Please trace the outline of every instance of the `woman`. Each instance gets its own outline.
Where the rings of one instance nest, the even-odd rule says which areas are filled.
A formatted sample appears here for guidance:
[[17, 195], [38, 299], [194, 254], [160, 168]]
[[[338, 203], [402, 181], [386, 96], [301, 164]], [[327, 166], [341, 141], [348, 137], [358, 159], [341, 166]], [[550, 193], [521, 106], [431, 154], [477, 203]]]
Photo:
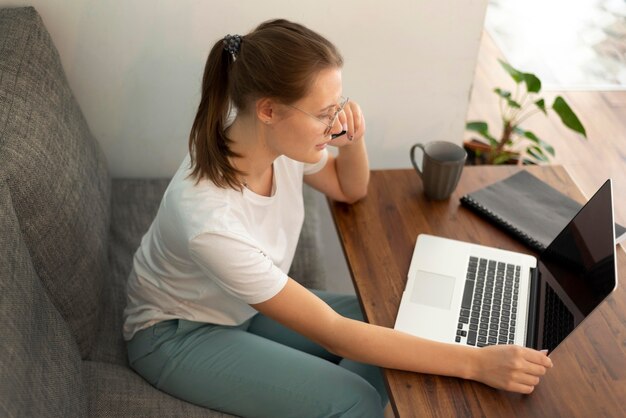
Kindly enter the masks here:
[[[228, 36], [216, 43], [209, 55], [204, 73], [201, 102], [190, 134], [189, 153], [169, 185], [155, 219], [136, 253], [129, 281], [124, 330], [131, 366], [157, 388], [193, 403], [239, 415], [272, 417], [381, 416], [388, 400], [378, 366], [474, 379], [497, 388], [530, 394], [552, 362], [540, 352], [515, 346], [494, 346], [478, 349], [434, 342], [364, 323], [355, 297], [309, 291], [287, 276], [303, 220], [302, 181], [337, 201], [354, 202], [365, 196], [368, 182], [368, 164], [364, 137], [366, 124], [358, 104], [342, 97], [341, 56], [331, 43], [313, 31], [287, 20], [265, 21], [247, 36]], [[337, 157], [328, 154], [326, 145], [338, 147]]]

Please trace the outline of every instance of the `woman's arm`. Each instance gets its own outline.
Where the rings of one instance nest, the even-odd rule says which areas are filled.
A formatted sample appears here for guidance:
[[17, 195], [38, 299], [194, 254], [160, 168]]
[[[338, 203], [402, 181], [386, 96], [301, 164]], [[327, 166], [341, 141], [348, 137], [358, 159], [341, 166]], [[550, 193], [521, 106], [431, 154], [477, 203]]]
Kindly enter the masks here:
[[458, 345], [441, 343], [420, 338], [388, 328], [372, 325], [340, 316], [319, 298], [290, 278], [284, 288], [274, 297], [264, 302], [252, 306], [258, 311], [316, 342], [337, 355], [357, 361], [388, 368], [440, 375], [453, 376], [480, 381], [494, 387], [521, 393], [531, 393], [541, 377], [552, 364], [550, 359], [538, 351], [511, 345], [491, 346], [480, 349]]
[[349, 102], [339, 116], [339, 120], [346, 128], [346, 134], [331, 141], [330, 145], [338, 147], [339, 153], [337, 157], [330, 155], [327, 163], [323, 169], [314, 174], [305, 176], [305, 182], [316, 189], [335, 200], [352, 203], [366, 196], [369, 179], [369, 166], [365, 141], [365, 121], [359, 106], [354, 102]]

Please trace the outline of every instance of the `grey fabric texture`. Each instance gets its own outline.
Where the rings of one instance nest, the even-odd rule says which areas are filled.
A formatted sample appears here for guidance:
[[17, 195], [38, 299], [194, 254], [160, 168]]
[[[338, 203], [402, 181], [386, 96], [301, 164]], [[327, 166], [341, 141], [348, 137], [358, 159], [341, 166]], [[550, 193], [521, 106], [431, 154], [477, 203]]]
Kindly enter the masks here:
[[[4, 325], [0, 337], [0, 416], [17, 417], [80, 416], [127, 417], [221, 417], [226, 415], [195, 406], [158, 391], [127, 367], [127, 353], [122, 337], [122, 316], [126, 300], [126, 283], [134, 253], [153, 219], [169, 179], [117, 179], [111, 184], [106, 162], [97, 142], [91, 133], [67, 82], [58, 53], [41, 19], [33, 7], [0, 9], [0, 317]], [[324, 289], [325, 277], [320, 250], [319, 220], [313, 191], [305, 188], [305, 222], [290, 275], [307, 287]]]
[[110, 182], [105, 159], [90, 131], [67, 82], [58, 53], [41, 19], [34, 8], [9, 8], [0, 10], [0, 162], [0, 175], [5, 175], [13, 200], [13, 204], [36, 271], [53, 302], [67, 323], [78, 345], [83, 359], [89, 353], [95, 339], [103, 283], [108, 269], [107, 252]]
[[111, 223], [109, 243], [109, 256], [110, 270], [109, 281], [105, 287], [105, 298], [104, 309], [97, 342], [89, 356], [90, 360], [113, 363], [121, 365], [128, 365], [125, 345], [122, 335], [123, 312], [126, 302], [126, 281], [131, 269], [133, 256], [139, 245], [142, 237], [148, 229], [157, 212], [161, 199], [166, 188], [169, 183], [169, 179], [114, 179], [112, 183], [111, 204]]
[[289, 272], [289, 276], [303, 285], [308, 288], [323, 290], [326, 288], [326, 275], [325, 266], [321, 252], [322, 245], [321, 238], [319, 211], [316, 198], [317, 191], [305, 185], [303, 192], [305, 211], [305, 218], [292, 265]]
[[176, 417], [195, 418], [203, 418], [232, 417], [230, 415], [203, 408], [178, 399], [156, 389], [137, 374], [128, 368], [118, 365], [85, 361], [83, 366], [86, 385], [89, 395], [89, 417], [124, 418], [128, 417], [145, 418], [151, 418], [155, 417], [164, 418]]
[[0, 178], [0, 317], [2, 321], [0, 341], [0, 417], [85, 417], [87, 408], [87, 396], [82, 383], [80, 354], [66, 324], [50, 300], [39, 280], [31, 262], [30, 256], [21, 235], [20, 227], [12, 206], [11, 196], [4, 180]]

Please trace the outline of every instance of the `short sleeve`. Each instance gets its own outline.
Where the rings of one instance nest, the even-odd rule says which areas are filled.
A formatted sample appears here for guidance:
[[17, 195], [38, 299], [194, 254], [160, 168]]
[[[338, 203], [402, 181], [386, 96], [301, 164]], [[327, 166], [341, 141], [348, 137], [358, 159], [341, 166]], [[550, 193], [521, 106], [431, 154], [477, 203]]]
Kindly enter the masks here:
[[324, 168], [328, 160], [328, 150], [324, 148], [322, 158], [317, 163], [311, 164], [304, 164], [304, 175], [309, 175], [314, 174], [318, 172]]
[[286, 284], [288, 276], [275, 265], [271, 259], [255, 246], [251, 239], [234, 233], [227, 232], [219, 233], [203, 233], [193, 238], [189, 244], [191, 258], [207, 276], [211, 280], [219, 287], [227, 293], [249, 304], [254, 304], [266, 301], [276, 295]]

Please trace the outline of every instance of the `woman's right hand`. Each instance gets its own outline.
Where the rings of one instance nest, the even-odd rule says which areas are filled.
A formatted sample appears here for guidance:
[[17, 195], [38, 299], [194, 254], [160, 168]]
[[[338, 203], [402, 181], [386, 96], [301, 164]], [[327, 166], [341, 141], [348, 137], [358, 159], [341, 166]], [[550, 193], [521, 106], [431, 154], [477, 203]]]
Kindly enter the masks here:
[[514, 345], [494, 345], [476, 349], [476, 362], [472, 380], [479, 381], [495, 388], [526, 394], [532, 393], [536, 385], [540, 383], [540, 378], [553, 366], [551, 360], [545, 353], [535, 350]]

